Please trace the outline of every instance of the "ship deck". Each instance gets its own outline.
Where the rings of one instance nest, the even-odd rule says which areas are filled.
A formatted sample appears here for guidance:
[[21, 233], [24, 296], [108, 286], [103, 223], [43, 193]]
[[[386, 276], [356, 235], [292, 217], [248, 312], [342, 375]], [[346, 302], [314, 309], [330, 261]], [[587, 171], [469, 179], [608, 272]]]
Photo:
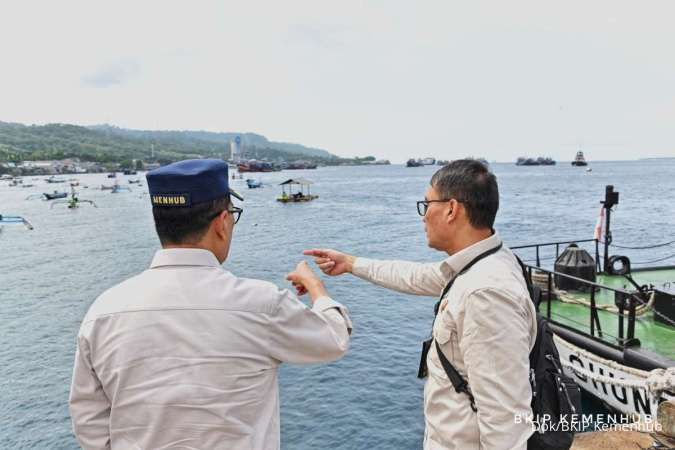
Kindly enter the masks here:
[[[645, 314], [636, 317], [635, 326], [635, 337], [640, 340], [640, 347], [675, 361], [675, 327], [655, 320], [653, 311], [649, 310]], [[568, 303], [557, 300], [551, 300], [551, 319], [563, 325], [591, 334], [591, 308], [584, 305]], [[666, 268], [641, 271], [634, 271], [631, 275], [639, 285], [652, 284], [658, 288], [667, 283], [674, 283], [670, 288], [671, 292], [675, 284], [675, 268]], [[598, 314], [603, 340], [615, 345], [619, 345], [619, 316], [617, 312], [598, 310]], [[622, 276], [617, 276], [598, 274], [596, 283], [612, 288], [623, 289], [630, 291], [634, 290], [633, 286]], [[595, 301], [597, 305], [614, 305], [614, 292], [604, 289], [600, 289], [595, 292]], [[567, 293], [572, 297], [590, 300], [590, 292], [571, 291]], [[539, 307], [542, 315], [547, 315], [547, 298], [545, 294]], [[624, 337], [627, 329], [628, 323], [626, 311], [626, 318], [624, 322]], [[594, 334], [598, 336], [597, 326]]]

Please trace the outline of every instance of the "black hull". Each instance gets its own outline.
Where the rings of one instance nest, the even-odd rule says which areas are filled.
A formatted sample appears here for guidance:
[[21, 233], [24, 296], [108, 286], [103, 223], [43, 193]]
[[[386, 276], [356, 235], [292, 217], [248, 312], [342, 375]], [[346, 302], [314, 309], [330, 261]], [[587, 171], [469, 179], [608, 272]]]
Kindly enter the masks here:
[[650, 371], [657, 368], [666, 368], [675, 366], [675, 361], [669, 359], [637, 346], [623, 349], [611, 345], [599, 339], [578, 331], [553, 322], [549, 322], [552, 331], [563, 339], [578, 347], [579, 347], [603, 358], [611, 360], [623, 365], [641, 370]]

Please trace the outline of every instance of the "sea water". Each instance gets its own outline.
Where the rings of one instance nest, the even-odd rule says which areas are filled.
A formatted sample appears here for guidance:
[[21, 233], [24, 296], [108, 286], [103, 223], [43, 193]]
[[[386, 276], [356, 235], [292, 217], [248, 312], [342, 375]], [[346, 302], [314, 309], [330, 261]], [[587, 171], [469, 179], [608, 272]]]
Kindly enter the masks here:
[[[29, 231], [20, 226], [5, 226], [0, 238], [0, 448], [78, 448], [71, 429], [67, 403], [77, 330], [91, 302], [107, 288], [147, 268], [159, 243], [154, 233], [147, 188], [131, 185], [132, 192], [114, 194], [96, 188], [112, 182], [105, 174], [80, 175], [79, 197], [95, 201], [98, 209], [86, 204], [75, 210], [39, 200], [25, 200], [28, 195], [67, 187], [62, 184], [46, 184], [42, 178], [24, 177], [34, 188], [11, 187], [0, 181], [0, 214], [20, 214], [31, 220], [36, 230]], [[280, 372], [283, 449], [419, 449], [423, 438], [422, 383], [416, 376], [421, 341], [429, 335], [435, 298], [406, 295], [376, 287], [351, 276], [323, 277], [331, 295], [350, 309], [354, 327], [350, 352], [341, 360], [328, 365], [283, 366]], [[245, 196], [243, 217], [236, 226], [230, 258], [223, 266], [238, 276], [264, 279], [290, 289], [284, 277], [303, 257], [302, 250], [314, 247], [334, 248], [365, 257], [438, 262], [445, 256], [427, 247], [422, 220], [414, 202], [422, 200], [436, 166], [412, 168], [393, 166], [335, 167], [244, 176], [264, 181], [261, 189], [247, 189], [245, 179], [231, 182]], [[591, 238], [607, 183], [620, 192], [620, 202], [611, 220], [615, 244], [649, 244], [673, 240], [675, 217], [675, 160], [646, 160], [642, 161], [591, 163], [592, 172], [563, 163], [550, 167], [518, 167], [512, 164], [491, 164], [499, 182], [501, 201], [496, 227], [507, 245]], [[275, 201], [281, 191], [279, 183], [294, 176], [312, 179], [311, 192], [320, 198], [310, 203], [284, 204]], [[665, 258], [657, 264], [675, 264], [674, 246], [629, 254], [635, 263]], [[118, 174], [120, 183], [128, 185], [127, 177]]]

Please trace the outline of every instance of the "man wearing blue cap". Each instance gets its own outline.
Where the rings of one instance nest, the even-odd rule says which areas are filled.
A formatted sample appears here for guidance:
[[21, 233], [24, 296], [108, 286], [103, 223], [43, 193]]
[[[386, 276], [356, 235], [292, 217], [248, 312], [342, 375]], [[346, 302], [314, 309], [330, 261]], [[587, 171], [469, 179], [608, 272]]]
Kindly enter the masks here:
[[156, 253], [149, 269], [103, 293], [92, 305], [81, 325], [70, 397], [70, 407], [74, 432], [83, 448], [141, 449], [160, 448], [220, 449], [276, 449], [280, 447], [277, 369], [281, 362], [306, 363], [328, 362], [342, 357], [348, 348], [351, 323], [345, 308], [329, 297], [323, 284], [304, 261], [287, 277], [301, 293], [308, 292], [314, 307], [306, 308], [294, 294], [263, 281], [236, 277], [221, 266], [228, 256], [234, 226], [244, 210], [232, 204], [231, 198], [244, 199], [228, 187], [228, 165], [220, 160], [186, 160], [149, 172], [147, 177], [156, 229], [163, 248]]

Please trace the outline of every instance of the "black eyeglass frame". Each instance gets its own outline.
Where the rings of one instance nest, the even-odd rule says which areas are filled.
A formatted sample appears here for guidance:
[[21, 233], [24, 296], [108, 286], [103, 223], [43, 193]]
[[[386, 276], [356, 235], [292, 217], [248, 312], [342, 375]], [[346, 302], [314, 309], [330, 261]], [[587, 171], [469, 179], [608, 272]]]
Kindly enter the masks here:
[[427, 211], [428, 211], [429, 204], [432, 203], [439, 202], [437, 203], [447, 202], [452, 200], [454, 199], [447, 199], [443, 200], [428, 200], [418, 201], [416, 202], [417, 206], [417, 211], [419, 215], [423, 217], [425, 216]]
[[231, 214], [232, 214], [234, 220], [234, 224], [237, 224], [243, 212], [243, 208], [238, 207], [234, 206], [232, 206], [228, 208], [220, 211], [212, 215], [209, 219], [209, 221], [213, 220], [221, 214], [226, 211]]

